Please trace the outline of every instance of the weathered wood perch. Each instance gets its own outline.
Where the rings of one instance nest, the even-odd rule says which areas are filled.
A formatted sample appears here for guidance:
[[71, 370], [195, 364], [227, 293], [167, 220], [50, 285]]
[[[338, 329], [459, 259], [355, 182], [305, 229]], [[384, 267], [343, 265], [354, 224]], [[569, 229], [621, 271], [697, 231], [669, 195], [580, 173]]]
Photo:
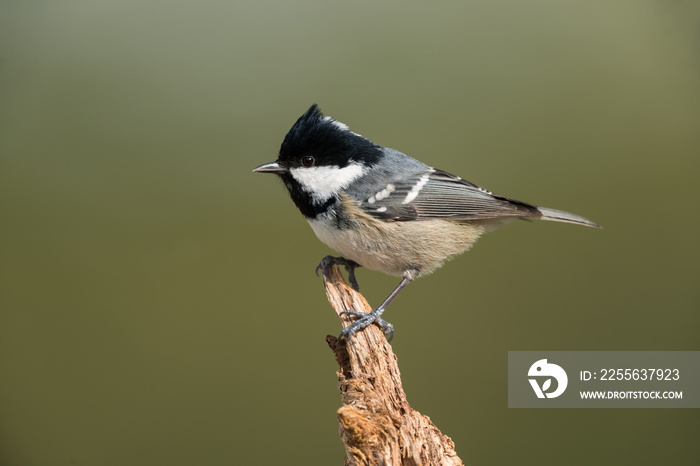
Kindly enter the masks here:
[[[349, 342], [344, 339], [339, 341], [335, 336], [328, 336], [327, 341], [340, 367], [337, 373], [343, 405], [337, 412], [340, 425], [340, 438], [346, 450], [344, 465], [463, 465], [455, 450], [454, 442], [439, 430], [430, 419], [411, 408], [404, 393], [396, 357], [378, 326], [372, 325], [358, 332]], [[372, 309], [362, 295], [347, 286], [337, 266], [330, 266], [325, 275], [325, 288], [328, 299], [346, 328], [352, 322], [352, 318], [341, 314], [345, 310], [354, 310], [368, 312]]]

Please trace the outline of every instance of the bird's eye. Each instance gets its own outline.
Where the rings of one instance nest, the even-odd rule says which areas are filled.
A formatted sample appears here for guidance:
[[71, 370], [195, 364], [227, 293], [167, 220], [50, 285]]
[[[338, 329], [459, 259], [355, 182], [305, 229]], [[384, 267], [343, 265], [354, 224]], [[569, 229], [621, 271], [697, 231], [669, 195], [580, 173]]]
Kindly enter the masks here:
[[310, 156], [304, 156], [303, 158], [302, 156], [301, 162], [304, 167], [311, 167], [314, 165], [315, 161], [314, 157]]

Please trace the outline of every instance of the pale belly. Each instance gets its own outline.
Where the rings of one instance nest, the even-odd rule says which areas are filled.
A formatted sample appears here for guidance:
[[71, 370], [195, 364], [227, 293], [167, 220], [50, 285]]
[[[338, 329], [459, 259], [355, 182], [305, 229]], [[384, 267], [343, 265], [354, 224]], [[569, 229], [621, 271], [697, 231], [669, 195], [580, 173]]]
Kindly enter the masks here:
[[[358, 229], [339, 229], [334, 227], [332, 223], [319, 220], [309, 220], [312, 229], [320, 240], [343, 256], [356, 262], [366, 268], [397, 276], [405, 276], [412, 279], [431, 272], [441, 266], [443, 262], [468, 249], [480, 235], [498, 226], [489, 222], [457, 222], [437, 219], [423, 221], [401, 222], [386, 222], [371, 220], [364, 223], [361, 235]], [[500, 218], [499, 225], [505, 223]]]

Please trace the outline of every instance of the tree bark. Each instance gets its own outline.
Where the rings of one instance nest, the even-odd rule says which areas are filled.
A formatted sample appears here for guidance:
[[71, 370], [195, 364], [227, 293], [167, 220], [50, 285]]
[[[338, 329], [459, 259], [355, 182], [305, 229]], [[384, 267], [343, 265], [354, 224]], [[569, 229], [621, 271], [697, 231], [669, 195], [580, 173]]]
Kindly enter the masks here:
[[[343, 405], [337, 412], [340, 426], [340, 437], [346, 451], [344, 465], [463, 465], [455, 450], [453, 441], [439, 430], [428, 417], [411, 408], [404, 393], [396, 357], [381, 330], [375, 324], [354, 334], [350, 341], [328, 335], [327, 341], [340, 367], [337, 373]], [[325, 288], [328, 299], [338, 315], [344, 328], [354, 321], [351, 317], [340, 314], [344, 311], [351, 310], [368, 312], [372, 310], [363, 296], [348, 286], [336, 266], [330, 266], [325, 275]]]

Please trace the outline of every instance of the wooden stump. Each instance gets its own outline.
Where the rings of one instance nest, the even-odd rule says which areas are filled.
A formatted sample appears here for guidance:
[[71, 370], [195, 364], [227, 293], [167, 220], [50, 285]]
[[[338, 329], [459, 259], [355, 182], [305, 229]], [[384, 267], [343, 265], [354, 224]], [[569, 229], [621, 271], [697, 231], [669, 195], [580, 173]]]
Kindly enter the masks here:
[[[397, 359], [381, 330], [375, 324], [354, 334], [350, 340], [339, 340], [334, 336], [328, 336], [327, 341], [340, 367], [337, 373], [343, 405], [337, 412], [340, 425], [340, 438], [346, 450], [345, 465], [462, 465], [451, 439], [440, 432], [430, 419], [411, 408], [403, 391]], [[349, 309], [369, 313], [372, 309], [362, 295], [347, 286], [337, 266], [331, 266], [325, 275], [325, 288], [328, 299], [338, 315], [344, 328], [353, 322], [352, 317], [339, 315]]]

